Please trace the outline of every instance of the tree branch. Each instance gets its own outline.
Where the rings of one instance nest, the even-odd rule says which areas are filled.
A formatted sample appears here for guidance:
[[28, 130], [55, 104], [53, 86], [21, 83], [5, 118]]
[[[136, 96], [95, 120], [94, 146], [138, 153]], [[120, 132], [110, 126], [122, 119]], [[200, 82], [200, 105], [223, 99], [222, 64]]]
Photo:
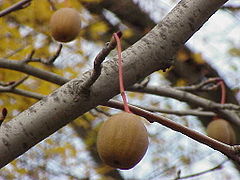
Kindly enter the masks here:
[[156, 95], [169, 97], [195, 105], [199, 107], [201, 107], [207, 110], [213, 111], [220, 115], [221, 116], [240, 126], [240, 120], [238, 116], [234, 113], [230, 111], [223, 109], [230, 109], [239, 110], [240, 106], [232, 104], [220, 104], [198, 96], [184, 91], [177, 90], [173, 88], [167, 87], [152, 86], [144, 87], [140, 87], [135, 85], [127, 89], [134, 92], [139, 92], [152, 94]]
[[[99, 52], [94, 61], [94, 66], [93, 71], [90, 77], [85, 83], [83, 86], [84, 86], [84, 88], [88, 90], [98, 78], [100, 76], [102, 67], [102, 63], [109, 54], [116, 46], [117, 45], [115, 40], [113, 36], [112, 37], [109, 43], [106, 43], [104, 48]], [[119, 37], [123, 36], [121, 32], [118, 32]]]
[[135, 106], [145, 110], [152, 112], [157, 112], [161, 113], [172, 114], [180, 116], [184, 116], [189, 115], [197, 116], [212, 117], [216, 116], [216, 113], [208, 111], [196, 110], [189, 109], [187, 110], [179, 110], [167, 109], [163, 109], [156, 107], [146, 107], [137, 105], [137, 106], [135, 104]]
[[[95, 83], [91, 87], [90, 95], [88, 96], [82, 92], [82, 88], [85, 81], [90, 77], [91, 71], [84, 77], [78, 77], [68, 82], [48, 96], [44, 98], [26, 110], [22, 112], [12, 120], [2, 125], [0, 131], [0, 167], [2, 167], [38, 143], [79, 116], [100, 104], [107, 101], [111, 98], [119, 93], [119, 88], [117, 76], [118, 72], [117, 67], [116, 56], [114, 58], [103, 63], [102, 71], [100, 76]], [[209, 1], [202, 1], [182, 0], [161, 22], [140, 40], [122, 53], [123, 61], [123, 71], [126, 87], [131, 86], [140, 80], [157, 70], [164, 70], [172, 64], [173, 57], [181, 45], [183, 45], [209, 18], [214, 12], [224, 4], [227, 0]], [[203, 138], [200, 142], [210, 143], [212, 148], [215, 145], [225, 151], [230, 150], [228, 145], [222, 144], [216, 144], [217, 141], [204, 138], [200, 136], [198, 138]], [[194, 134], [190, 131], [190, 137], [194, 138]], [[5, 63], [0, 59], [0, 66]], [[231, 153], [237, 152], [232, 149]], [[188, 131], [187, 128], [182, 130]]]
[[22, 62], [23, 61], [16, 61], [12, 60], [0, 59], [0, 68], [5, 68], [18, 71], [21, 72], [34, 76], [47, 81], [60, 85], [62, 85], [69, 81], [68, 79], [51, 72], [47, 71], [37, 68], [34, 67]]
[[229, 159], [225, 160], [216, 166], [210, 169], [197, 173], [185, 176], [179, 177], [177, 177], [173, 180], [179, 180], [191, 178], [205, 174], [211, 172], [222, 168], [223, 164], [227, 162], [228, 160]]
[[[240, 145], [231, 146], [211, 138], [207, 136], [182, 125], [179, 124], [165, 117], [154, 114], [131, 105], [129, 105], [131, 111], [136, 114], [145, 118], [151, 123], [157, 122], [173, 130], [181, 133], [187, 136], [212, 148], [224, 154], [239, 164], [240, 164]], [[108, 102], [101, 104], [103, 105], [123, 110], [123, 104], [120, 102], [112, 100], [109, 100]]]
[[4, 16], [14, 11], [15, 11], [25, 8], [29, 6], [32, 0], [23, 0], [13, 5], [8, 8], [1, 11], [0, 13], [0, 17]]
[[181, 87], [175, 87], [175, 89], [185, 91], [191, 92], [200, 91], [211, 91], [217, 88], [219, 86], [216, 83], [222, 80], [220, 79], [222, 78], [210, 78], [206, 80], [201, 82], [201, 83], [189, 86]]

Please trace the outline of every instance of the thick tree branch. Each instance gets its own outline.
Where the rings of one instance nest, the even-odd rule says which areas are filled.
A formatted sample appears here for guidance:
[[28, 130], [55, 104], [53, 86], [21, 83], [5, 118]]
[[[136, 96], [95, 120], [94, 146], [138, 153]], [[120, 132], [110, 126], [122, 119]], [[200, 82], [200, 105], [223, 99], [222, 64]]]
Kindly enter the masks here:
[[[118, 86], [116, 56], [112, 59], [103, 63], [102, 72], [100, 76], [97, 80], [91, 87], [90, 95], [86, 96], [82, 91], [83, 84], [90, 76], [91, 72], [87, 73], [85, 77], [79, 77], [70, 81], [45, 98], [41, 100], [28, 109], [24, 111], [10, 121], [2, 124], [0, 131], [0, 167], [2, 167], [29, 149], [36, 144], [79, 116], [100, 104], [106, 102], [111, 98], [119, 93], [119, 88]], [[145, 36], [140, 40], [122, 53], [125, 84], [127, 88], [141, 79], [160, 69], [164, 70], [169, 67], [172, 63], [173, 56], [179, 48], [182, 45], [203, 25], [214, 12], [224, 4], [228, 0], [208, 1], [202, 1], [182, 0], [162, 21]], [[224, 144], [217, 144], [225, 150], [229, 150], [228, 146]], [[214, 144], [213, 140], [208, 139], [209, 143]], [[201, 142], [205, 142], [206, 139], [201, 139]], [[192, 138], [196, 134], [190, 134]], [[0, 66], [2, 65], [0, 59]]]

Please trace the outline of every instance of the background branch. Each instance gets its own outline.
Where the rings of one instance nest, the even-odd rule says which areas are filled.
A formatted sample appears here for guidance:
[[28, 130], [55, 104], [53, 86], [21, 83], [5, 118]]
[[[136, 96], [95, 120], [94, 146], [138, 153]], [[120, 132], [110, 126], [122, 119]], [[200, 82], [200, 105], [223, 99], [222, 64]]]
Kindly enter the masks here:
[[229, 160], [227, 159], [225, 160], [216, 166], [207, 170], [197, 173], [185, 176], [179, 177], [177, 177], [173, 180], [179, 180], [191, 178], [205, 174], [211, 172], [215, 170], [221, 169], [224, 163], [225, 163]]
[[13, 5], [8, 8], [1, 11], [0, 13], [0, 17], [4, 16], [14, 11], [15, 11], [25, 8], [31, 4], [29, 3], [33, 0], [23, 0]]
[[[240, 164], [240, 153], [239, 155], [240, 149], [240, 145], [231, 146], [218, 141], [198, 132], [179, 124], [165, 117], [154, 114], [131, 105], [129, 105], [131, 112], [132, 112], [147, 119], [150, 123], [156, 122], [161, 124], [173, 130], [181, 133], [187, 136], [212, 148], [224, 154], [237, 163]], [[107, 102], [102, 104], [103, 105], [123, 110], [123, 103], [117, 101], [111, 100]]]
[[61, 52], [63, 45], [61, 44], [59, 44], [58, 48], [54, 55], [51, 57], [47, 59], [35, 58], [33, 58], [33, 56], [35, 52], [35, 50], [31, 51], [31, 52], [27, 58], [21, 61], [24, 63], [35, 62], [39, 62], [43, 64], [50, 65], [52, 65], [54, 62], [59, 56]]
[[216, 113], [208, 111], [194, 110], [190, 109], [186, 110], [179, 110], [167, 109], [163, 109], [156, 107], [146, 107], [137, 105], [133, 105], [135, 106], [148, 111], [153, 112], [157, 112], [161, 113], [172, 114], [180, 116], [192, 115], [195, 116], [204, 116], [211, 117], [216, 116]]
[[128, 91], [147, 93], [160, 96], [164, 96], [169, 97], [192, 104], [198, 107], [201, 107], [207, 110], [213, 111], [224, 118], [240, 126], [240, 120], [236, 113], [232, 112], [233, 111], [223, 110], [226, 108], [230, 108], [231, 110], [233, 106], [235, 108], [234, 109], [238, 110], [240, 106], [231, 104], [220, 104], [198, 96], [190, 93], [188, 92], [177, 90], [173, 88], [169, 87], [150, 86], [144, 87], [140, 87], [135, 85], [127, 89], [130, 90]]
[[0, 68], [4, 68], [14, 70], [28, 74], [41, 79], [44, 80], [51, 82], [55, 84], [62, 85], [69, 81], [67, 78], [60, 76], [54, 73], [37, 68], [34, 67], [22, 62], [23, 61], [17, 61], [2, 59], [0, 59]]

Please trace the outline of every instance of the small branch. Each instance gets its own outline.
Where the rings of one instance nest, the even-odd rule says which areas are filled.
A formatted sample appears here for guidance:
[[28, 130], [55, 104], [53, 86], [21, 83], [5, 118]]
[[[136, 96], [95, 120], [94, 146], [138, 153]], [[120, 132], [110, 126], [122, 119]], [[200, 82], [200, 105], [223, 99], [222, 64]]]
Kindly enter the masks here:
[[41, 79], [45, 80], [49, 82], [51, 82], [55, 84], [62, 85], [69, 81], [69, 80], [65, 78], [54, 73], [37, 68], [36, 68], [25, 63], [22, 63], [22, 61], [17, 61], [2, 59], [0, 59], [0, 68], [4, 68], [14, 70], [28, 74]]
[[101, 108], [96, 107], [96, 108], [93, 109], [95, 110], [99, 113], [103, 114], [108, 117], [113, 116], [111, 114], [105, 111], [100, 109]]
[[224, 163], [225, 163], [229, 160], [227, 159], [225, 160], [218, 165], [210, 169], [197, 173], [185, 176], [179, 177], [177, 177], [173, 180], [179, 180], [191, 178], [205, 174], [211, 172], [215, 170], [221, 169]]
[[56, 7], [52, 1], [53, 0], [48, 0], [49, 3], [53, 11], [57, 10], [57, 8]]
[[23, 83], [29, 76], [26, 76], [21, 79], [17, 81], [13, 81], [6, 83], [0, 83], [0, 89], [1, 91], [1, 87], [2, 85], [2, 89], [13, 89]]
[[240, 11], [240, 6], [236, 6], [227, 5], [223, 6], [220, 8], [224, 10], [236, 11]]
[[175, 88], [167, 87], [152, 86], [142, 87], [144, 88], [135, 85], [127, 89], [134, 92], [139, 92], [151, 94], [161, 96], [170, 97], [178, 100], [181, 101], [201, 107], [207, 110], [213, 111], [223, 118], [224, 118], [240, 126], [240, 120], [236, 113], [227, 110], [239, 110], [240, 106], [233, 104], [220, 104], [209, 100], [198, 96], [188, 92], [177, 90]]
[[6, 9], [2, 10], [0, 13], [0, 17], [4, 16], [14, 11], [15, 11], [28, 7], [31, 3], [32, 0], [23, 0], [19, 2], [14, 4], [14, 5], [11, 6]]
[[26, 59], [22, 60], [22, 63], [37, 62], [38, 62], [48, 65], [52, 65], [54, 62], [59, 56], [61, 52], [63, 46], [64, 45], [60, 44], [56, 52], [53, 56], [48, 59], [34, 58], [33, 57], [33, 56], [35, 52], [35, 50], [31, 51], [31, 52]]
[[223, 80], [222, 79], [217, 77], [215, 78], [210, 78], [206, 80], [201, 82], [201, 83], [189, 86], [181, 87], [175, 87], [175, 89], [185, 91], [191, 92], [200, 91], [211, 91], [217, 88], [219, 86], [215, 84], [218, 82]]
[[29, 76], [26, 76], [21, 79], [12, 84], [10, 87], [13, 89], [20, 85], [21, 84], [25, 81], [26, 81]]
[[32, 92], [19, 89], [16, 89], [16, 87], [23, 83], [28, 77], [29, 76], [25, 76], [25, 77], [17, 81], [13, 81], [8, 83], [3, 83], [5, 84], [1, 83], [0, 86], [0, 92], [4, 92], [16, 94], [21, 95], [27, 97], [33, 98], [35, 99], [39, 99], [39, 100], [44, 97], [44, 96], [37, 93]]
[[154, 107], [145, 107], [137, 105], [136, 107], [138, 107], [145, 110], [152, 112], [157, 112], [161, 113], [172, 114], [180, 116], [184, 116], [189, 115], [195, 116], [212, 117], [216, 116], [216, 113], [208, 111], [194, 110], [190, 109], [186, 110], [176, 110], [162, 109]]
[[[99, 52], [94, 61], [94, 68], [92, 72], [91, 77], [86, 81], [84, 85], [83, 84], [84, 89], [89, 90], [90, 86], [91, 87], [101, 74], [102, 65], [101, 67], [101, 65], [102, 63], [109, 54], [116, 46], [117, 45], [115, 40], [113, 36], [110, 41], [111, 42], [106, 43], [103, 49]], [[120, 32], [118, 33], [121, 38], [122, 34]]]
[[6, 108], [3, 108], [0, 115], [0, 127], [1, 125], [5, 119], [7, 115], [8, 112]]
[[26, 44], [17, 49], [12, 51], [1, 58], [6, 59], [7, 59], [14, 55], [18, 53], [24, 49], [25, 49], [27, 45]]
[[[240, 145], [231, 146], [218, 141], [198, 132], [191, 129], [175, 122], [165, 117], [154, 114], [131, 105], [129, 105], [131, 111], [136, 114], [145, 118], [151, 123], [156, 122], [161, 124], [173, 130], [181, 133], [189, 137], [214, 149], [224, 154], [236, 162], [240, 165]], [[114, 108], [120, 109], [124, 110], [123, 104], [117, 101], [111, 100], [109, 100], [109, 101], [103, 104], [103, 105]]]

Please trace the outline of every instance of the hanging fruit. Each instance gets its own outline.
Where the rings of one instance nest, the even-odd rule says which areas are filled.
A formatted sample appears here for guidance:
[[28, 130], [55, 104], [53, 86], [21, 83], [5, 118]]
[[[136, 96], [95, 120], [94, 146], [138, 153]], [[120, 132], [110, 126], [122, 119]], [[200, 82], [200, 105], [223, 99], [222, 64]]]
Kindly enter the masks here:
[[98, 134], [97, 141], [97, 148], [100, 158], [108, 165], [115, 168], [124, 169], [129, 169], [134, 167], [143, 157], [147, 150], [149, 144], [147, 131], [143, 123], [144, 118], [131, 113], [123, 112], [112, 116], [107, 120], [104, 123], [101, 127]]

